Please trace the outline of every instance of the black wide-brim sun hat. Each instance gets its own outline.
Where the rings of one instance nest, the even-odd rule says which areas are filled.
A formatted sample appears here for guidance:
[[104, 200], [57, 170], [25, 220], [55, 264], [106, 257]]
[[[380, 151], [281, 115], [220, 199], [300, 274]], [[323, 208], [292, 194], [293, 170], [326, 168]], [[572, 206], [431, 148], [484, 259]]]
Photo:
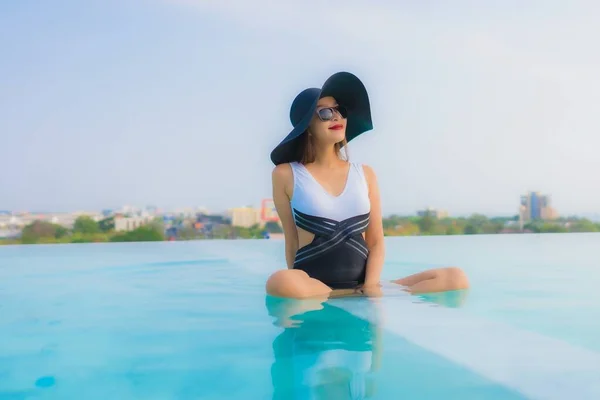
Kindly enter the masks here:
[[319, 99], [330, 96], [334, 98], [339, 105], [343, 105], [348, 110], [346, 129], [346, 141], [348, 142], [365, 132], [373, 129], [369, 98], [364, 84], [354, 75], [348, 72], [338, 72], [329, 77], [320, 88], [307, 88], [297, 95], [292, 104], [290, 111], [290, 117], [293, 127], [292, 131], [273, 149], [270, 156], [273, 163], [277, 165], [294, 161], [300, 161], [297, 154], [302, 135], [304, 135], [314, 114]]

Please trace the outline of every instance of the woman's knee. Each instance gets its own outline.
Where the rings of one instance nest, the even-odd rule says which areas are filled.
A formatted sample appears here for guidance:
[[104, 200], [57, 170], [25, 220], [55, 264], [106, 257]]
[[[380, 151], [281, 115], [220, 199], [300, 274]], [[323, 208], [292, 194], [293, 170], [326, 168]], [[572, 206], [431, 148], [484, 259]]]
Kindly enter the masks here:
[[461, 268], [457, 267], [448, 267], [443, 269], [443, 272], [448, 285], [454, 290], [465, 289], [469, 288], [469, 282], [466, 274]]
[[277, 271], [270, 276], [266, 283], [266, 290], [268, 294], [279, 297], [300, 298], [304, 298], [328, 293], [330, 290], [326, 285], [309, 277], [307, 273], [301, 270], [288, 269]]
[[266, 290], [268, 294], [280, 297], [296, 297], [302, 292], [302, 288], [304, 286], [304, 280], [309, 278], [307, 274], [304, 271], [287, 269], [288, 270], [280, 270], [273, 273], [268, 279], [266, 283]]

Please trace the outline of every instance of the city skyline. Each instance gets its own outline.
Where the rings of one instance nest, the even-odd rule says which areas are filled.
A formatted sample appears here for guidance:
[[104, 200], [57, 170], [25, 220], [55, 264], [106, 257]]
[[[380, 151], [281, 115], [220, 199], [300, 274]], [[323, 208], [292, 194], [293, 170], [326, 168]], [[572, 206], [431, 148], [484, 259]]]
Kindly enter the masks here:
[[[65, 210], [61, 211], [53, 210], [0, 210], [0, 215], [4, 213], [29, 213], [33, 214], [54, 213], [80, 213], [90, 212], [111, 213], [115, 212], [124, 213], [134, 212], [177, 214], [191, 213], [200, 214], [224, 215], [239, 210], [250, 208], [260, 210], [261, 218], [269, 218], [268, 216], [276, 216], [277, 212], [272, 198], [265, 198], [259, 200], [259, 205], [255, 202], [244, 204], [239, 204], [222, 209], [211, 209], [202, 205], [195, 205], [168, 207], [163, 207], [150, 203], [143, 205], [123, 205], [116, 207], [104, 207], [99, 210]], [[551, 195], [542, 193], [538, 191], [528, 191], [521, 195], [515, 213], [484, 213], [472, 211], [464, 214], [451, 213], [446, 209], [429, 205], [407, 212], [399, 212], [383, 213], [384, 216], [399, 215], [414, 215], [422, 217], [426, 215], [434, 216], [438, 218], [455, 217], [466, 217], [476, 214], [499, 217], [511, 217], [515, 216], [524, 221], [539, 219], [546, 220], [552, 220], [560, 217], [559, 213], [553, 203]], [[600, 213], [573, 213], [562, 216], [590, 218], [600, 220]]]
[[[250, 206], [236, 207], [221, 213], [214, 213], [204, 207], [188, 207], [172, 210], [164, 210], [152, 205], [144, 207], [124, 206], [118, 209], [71, 213], [7, 213], [0, 210], [0, 244], [71, 243], [142, 240], [184, 240], [218, 238], [282, 238], [281, 222], [274, 205], [273, 199], [262, 199], [260, 207]], [[389, 236], [542, 233], [600, 232], [600, 218], [583, 218], [575, 216], [561, 216], [552, 205], [551, 196], [538, 192], [529, 192], [521, 196], [518, 216], [485, 216], [474, 214], [466, 216], [449, 215], [446, 210], [427, 207], [411, 215], [383, 215], [384, 235]]]
[[[88, 212], [100, 212], [103, 210], [119, 210], [125, 207], [132, 207], [136, 209], [144, 209], [148, 207], [154, 207], [166, 212], [179, 212], [186, 209], [205, 210], [209, 213], [219, 214], [224, 213], [233, 208], [254, 207], [260, 207], [261, 202], [269, 199], [265, 197], [258, 200], [245, 203], [239, 202], [230, 202], [230, 206], [218, 208], [213, 208], [202, 205], [183, 205], [185, 204], [166, 206], [162, 205], [158, 205], [152, 202], [148, 202], [139, 204], [125, 204], [113, 206], [102, 206], [97, 208], [89, 207], [81, 207], [71, 208], [61, 207], [52, 209], [47, 207], [28, 209], [23, 207], [11, 209], [4, 207], [0, 207], [0, 213], [4, 212], [19, 213], [23, 212], [36, 213], [65, 213]], [[383, 215], [391, 215], [395, 214], [404, 215], [408, 215], [417, 214], [429, 209], [442, 211], [451, 216], [466, 216], [474, 214], [479, 214], [491, 216], [514, 216], [519, 215], [522, 198], [523, 195], [519, 195], [515, 201], [512, 210], [506, 210], [498, 212], [485, 212], [480, 210], [486, 207], [481, 207], [476, 210], [462, 212], [455, 212], [443, 206], [438, 207], [429, 205], [425, 205], [411, 209], [401, 209], [396, 211], [384, 212]], [[600, 209], [597, 211], [585, 212], [568, 212], [562, 214], [566, 215], [593, 216], [600, 219]], [[538, 191], [528, 191], [524, 193], [537, 192]]]
[[[531, 190], [550, 194], [561, 215], [600, 213], [600, 187], [593, 184], [595, 171], [600, 170], [598, 126], [600, 52], [591, 52], [600, 29], [594, 18], [600, 5], [587, 2], [536, 1], [469, 4], [332, 1], [337, 18], [316, 12], [318, 2], [209, 2], [198, 0], [108, 0], [101, 2], [58, 1], [50, 3], [3, 2], [0, 6], [0, 88], [0, 140], [3, 150], [0, 157], [0, 209], [71, 210], [113, 208], [126, 204], [155, 204], [164, 208], [200, 204], [214, 211], [258, 202], [271, 192], [270, 150], [291, 130], [288, 113], [292, 99], [303, 88], [320, 85], [331, 73], [345, 69], [363, 79], [370, 96], [375, 129], [349, 143], [351, 161], [370, 164], [377, 173], [384, 214], [410, 214], [427, 206], [443, 208], [451, 214], [516, 215], [519, 196]], [[324, 40], [330, 31], [341, 32], [342, 41]]]
[[[477, 214], [493, 217], [518, 217], [525, 221], [532, 219], [555, 219], [559, 217], [577, 217], [590, 219], [594, 221], [600, 221], [600, 212], [594, 213], [560, 213], [551, 200], [552, 196], [535, 191], [529, 191], [520, 196], [514, 212], [498, 213], [466, 212], [462, 214], [449, 212], [447, 209], [428, 206], [405, 212], [396, 212], [384, 213], [383, 217], [395, 215], [414, 216], [434, 215], [440, 218], [450, 217], [454, 218], [467, 217]], [[4, 213], [57, 214], [62, 213], [66, 214], [114, 212], [126, 213], [130, 211], [136, 212], [149, 210], [166, 214], [201, 213], [209, 215], [224, 215], [230, 213], [233, 209], [253, 208], [260, 210], [267, 207], [268, 202], [273, 210], [266, 212], [271, 214], [276, 212], [271, 198], [263, 198], [258, 202], [247, 204], [240, 204], [222, 209], [211, 209], [201, 205], [191, 206], [161, 207], [151, 203], [144, 205], [123, 205], [116, 207], [103, 207], [99, 209], [57, 210], [28, 210], [20, 209], [16, 210], [0, 209], [0, 216]], [[524, 201], [532, 196], [539, 196], [549, 209], [545, 214], [540, 210], [532, 214], [531, 211], [526, 212], [532, 200]]]

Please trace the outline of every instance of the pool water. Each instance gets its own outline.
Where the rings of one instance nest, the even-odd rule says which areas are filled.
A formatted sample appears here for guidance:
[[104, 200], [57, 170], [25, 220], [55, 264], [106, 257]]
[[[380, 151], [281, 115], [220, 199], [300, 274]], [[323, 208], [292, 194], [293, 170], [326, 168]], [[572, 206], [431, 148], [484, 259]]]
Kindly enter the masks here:
[[600, 399], [600, 250], [600, 234], [552, 234], [398, 238], [386, 238], [385, 279], [404, 276], [428, 268], [458, 264], [468, 273], [473, 287], [468, 291], [426, 296], [410, 296], [392, 285], [385, 286], [383, 299], [352, 298], [320, 301], [285, 301], [264, 296], [264, 282], [268, 275], [284, 265], [283, 241], [267, 240], [16, 246], [0, 247], [0, 399], [461, 399]]

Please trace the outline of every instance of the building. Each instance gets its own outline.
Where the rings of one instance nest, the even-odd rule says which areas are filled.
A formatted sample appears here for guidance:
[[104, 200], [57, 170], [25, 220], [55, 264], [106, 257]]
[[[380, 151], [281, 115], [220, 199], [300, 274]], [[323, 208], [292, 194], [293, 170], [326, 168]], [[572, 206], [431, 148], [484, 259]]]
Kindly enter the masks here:
[[534, 220], [553, 220], [558, 218], [558, 213], [551, 205], [551, 200], [550, 196], [541, 194], [541, 193], [532, 191], [525, 195], [521, 196], [521, 200], [519, 212], [520, 220], [525, 223]]
[[244, 227], [248, 228], [255, 225], [262, 227], [266, 225], [275, 223], [281, 226], [281, 222], [272, 199], [262, 199], [260, 208], [250, 207], [250, 206], [234, 208], [228, 210], [227, 215], [229, 218], [232, 226]]
[[437, 219], [441, 219], [448, 218], [449, 214], [446, 210], [434, 209], [430, 207], [428, 207], [424, 210], [418, 211], [417, 214], [419, 217], [423, 217], [427, 216], [432, 217]]
[[22, 229], [24, 225], [22, 221], [18, 218], [7, 213], [0, 212], [0, 239], [13, 238], [20, 236]]
[[262, 225], [261, 216], [261, 210], [253, 207], [240, 207], [236, 208], [230, 209], [228, 213], [231, 219], [231, 226], [243, 227], [248, 228], [254, 225]]
[[273, 199], [263, 199], [261, 206], [261, 220], [263, 223], [272, 222], [278, 222], [279, 224], [280, 220], [275, 207]]
[[541, 213], [541, 219], [544, 220], [554, 220], [559, 218], [558, 212], [552, 207], [549, 206], [547, 207], [542, 208]]
[[115, 227], [115, 231], [131, 231], [136, 229], [153, 221], [154, 217], [150, 216], [142, 217], [130, 217], [116, 216], [114, 220]]
[[248, 207], [241, 207], [228, 210], [228, 216], [230, 217], [232, 226], [246, 227], [247, 228], [256, 225], [263, 227], [269, 223], [275, 223], [281, 225], [280, 219], [278, 215], [272, 199], [263, 199], [260, 208]]
[[74, 212], [72, 213], [24, 213], [17, 215], [0, 215], [0, 223], [14, 228], [15, 229], [21, 229], [28, 225], [29, 225], [36, 221], [43, 221], [54, 224], [60, 225], [68, 229], [72, 229], [76, 220], [80, 216], [88, 216], [98, 223], [102, 218], [102, 214], [91, 212]]

